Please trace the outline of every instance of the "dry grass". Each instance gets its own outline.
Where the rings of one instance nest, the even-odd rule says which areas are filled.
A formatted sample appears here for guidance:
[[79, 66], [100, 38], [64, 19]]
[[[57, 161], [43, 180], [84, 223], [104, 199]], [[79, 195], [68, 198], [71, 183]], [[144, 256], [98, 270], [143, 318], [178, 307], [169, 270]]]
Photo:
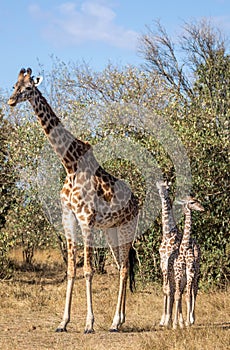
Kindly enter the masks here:
[[230, 298], [228, 292], [199, 293], [197, 303], [197, 316], [196, 325], [189, 329], [179, 330], [163, 330], [158, 327], [162, 306], [162, 297], [160, 289], [151, 285], [140, 288], [132, 295], [129, 291], [127, 297], [127, 316], [125, 325], [119, 333], [111, 333], [107, 331], [111, 323], [115, 308], [118, 282], [117, 273], [113, 267], [108, 269], [108, 274], [100, 276], [95, 274], [93, 285], [93, 293], [95, 320], [95, 334], [87, 335], [83, 334], [86, 313], [85, 286], [81, 268], [78, 272], [78, 277], [76, 281], [72, 312], [72, 318], [67, 333], [55, 333], [54, 331], [60, 320], [63, 312], [66, 283], [62, 281], [65, 274], [64, 267], [58, 264], [60, 257], [50, 252], [37, 257], [37, 261], [41, 260], [49, 264], [50, 270], [49, 274], [43, 270], [31, 272], [31, 271], [18, 272], [12, 281], [0, 281], [0, 350], [13, 350], [30, 349], [39, 350], [48, 349], [115, 350], [137, 349], [148, 350], [156, 349], [173, 350], [225, 350], [230, 349]]

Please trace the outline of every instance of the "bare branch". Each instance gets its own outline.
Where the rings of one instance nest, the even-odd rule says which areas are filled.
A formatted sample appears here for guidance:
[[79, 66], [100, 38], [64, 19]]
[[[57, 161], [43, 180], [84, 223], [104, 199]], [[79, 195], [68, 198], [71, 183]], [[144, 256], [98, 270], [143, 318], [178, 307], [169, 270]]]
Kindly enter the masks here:
[[185, 94], [191, 97], [193, 93], [190, 82], [187, 78], [183, 71], [184, 65], [180, 65], [176, 55], [176, 52], [174, 44], [167, 33], [164, 27], [160, 23], [160, 22], [156, 20], [155, 25], [157, 29], [155, 33], [152, 29], [148, 28], [148, 33], [142, 36], [140, 40], [140, 44], [139, 51], [144, 57], [146, 61], [146, 66], [147, 70], [153, 70], [157, 72], [167, 83], [171, 87], [182, 97]]

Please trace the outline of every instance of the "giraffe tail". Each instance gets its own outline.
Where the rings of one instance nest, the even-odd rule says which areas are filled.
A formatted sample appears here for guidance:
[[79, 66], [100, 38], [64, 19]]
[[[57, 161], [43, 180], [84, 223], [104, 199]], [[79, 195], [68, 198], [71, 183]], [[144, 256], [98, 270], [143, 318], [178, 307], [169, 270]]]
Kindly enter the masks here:
[[129, 283], [130, 291], [133, 293], [135, 289], [135, 265], [137, 260], [136, 257], [136, 250], [131, 246], [129, 253]]

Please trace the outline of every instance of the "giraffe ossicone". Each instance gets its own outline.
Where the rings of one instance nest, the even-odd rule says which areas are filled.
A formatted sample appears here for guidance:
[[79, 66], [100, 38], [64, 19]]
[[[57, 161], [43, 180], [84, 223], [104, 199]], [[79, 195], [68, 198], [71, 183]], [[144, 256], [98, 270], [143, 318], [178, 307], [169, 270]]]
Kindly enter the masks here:
[[[29, 101], [50, 143], [62, 162], [67, 174], [65, 182], [61, 192], [62, 220], [67, 242], [68, 256], [66, 301], [62, 321], [57, 328], [58, 332], [66, 331], [67, 324], [69, 323], [74, 282], [76, 274], [76, 253], [77, 247], [76, 226], [78, 222], [82, 232], [84, 247], [84, 272], [86, 283], [87, 309], [85, 333], [93, 333], [94, 318], [92, 302], [92, 283], [93, 273], [92, 262], [93, 228], [101, 229], [104, 233], [120, 272], [120, 282], [116, 310], [110, 330], [115, 331], [125, 322], [126, 288], [129, 268], [132, 270], [133, 266], [129, 261], [132, 250], [132, 244], [135, 234], [137, 225], [139, 208], [137, 199], [127, 185], [104, 170], [98, 163], [94, 155], [91, 145], [74, 137], [63, 125], [37, 87], [41, 79], [32, 78], [32, 68], [23, 69], [19, 73], [17, 81], [14, 87], [14, 91], [8, 101], [8, 105], [13, 107], [22, 102]], [[129, 273], [133, 276], [133, 270]]]

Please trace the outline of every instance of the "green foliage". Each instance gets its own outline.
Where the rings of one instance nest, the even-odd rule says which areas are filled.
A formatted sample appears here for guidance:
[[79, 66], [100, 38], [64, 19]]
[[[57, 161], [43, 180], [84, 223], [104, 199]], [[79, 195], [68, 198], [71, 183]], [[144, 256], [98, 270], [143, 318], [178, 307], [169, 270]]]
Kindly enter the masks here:
[[14, 189], [14, 185], [17, 179], [15, 171], [10, 161], [12, 155], [12, 151], [8, 144], [9, 135], [14, 135], [14, 129], [12, 125], [5, 119], [0, 110], [0, 127], [1, 131], [0, 138], [0, 142], [1, 146], [0, 151], [0, 171], [1, 169], [0, 176], [0, 228], [4, 227], [6, 221], [6, 217], [7, 213], [14, 201], [14, 197], [13, 195]]
[[28, 197], [21, 191], [17, 197], [17, 201], [8, 214], [8, 218], [7, 223], [3, 232], [8, 235], [8, 240], [10, 241], [12, 246], [22, 248], [23, 259], [24, 263], [31, 265], [33, 261], [34, 253], [36, 249], [43, 249], [52, 246], [54, 239], [53, 230], [50, 225], [48, 221], [45, 219], [43, 211], [38, 202]]
[[2, 146], [1, 153], [1, 230], [1, 237], [0, 241], [1, 251], [0, 263], [5, 266], [2, 270], [2, 275], [9, 275], [7, 262], [9, 250], [14, 247], [22, 247], [23, 259], [25, 263], [31, 264], [33, 259], [35, 249], [48, 247], [54, 240], [53, 231], [50, 224], [46, 218], [38, 199], [36, 176], [40, 151], [44, 142], [44, 138], [37, 124], [32, 121], [26, 121], [22, 118], [13, 124], [2, 118], [1, 123]]
[[[193, 182], [193, 194], [203, 202], [206, 212], [202, 215], [194, 213], [193, 226], [194, 235], [202, 247], [202, 260], [201, 269], [202, 285], [206, 287], [216, 285], [224, 287], [229, 283], [230, 271], [229, 238], [229, 206], [228, 202], [230, 190], [229, 183], [229, 121], [230, 91], [229, 87], [230, 71], [230, 57], [227, 53], [227, 48], [220, 32], [206, 22], [187, 24], [182, 39], [177, 41], [182, 43], [181, 49], [185, 52], [187, 61], [190, 67], [180, 66], [176, 57], [174, 48], [162, 26], [158, 27], [159, 33], [158, 39], [154, 42], [153, 32], [143, 38], [143, 45], [146, 60], [151, 68], [161, 76], [167, 83], [174, 98], [170, 99], [165, 111], [166, 115], [170, 116], [170, 122], [185, 146], [190, 160]], [[175, 65], [175, 72], [170, 69], [162, 70], [167, 51]], [[194, 80], [188, 78], [186, 74], [186, 68], [192, 70]], [[157, 49], [155, 56], [151, 55], [157, 44]]]
[[9, 262], [8, 255], [11, 245], [11, 243], [6, 232], [3, 231], [7, 221], [7, 217], [8, 213], [15, 202], [15, 184], [17, 180], [17, 174], [10, 161], [12, 155], [12, 151], [8, 144], [9, 138], [10, 136], [14, 137], [14, 129], [12, 125], [4, 118], [3, 114], [0, 109], [0, 130], [1, 128], [0, 137], [0, 178], [0, 272], [0, 278], [6, 278], [11, 275], [11, 271]]

